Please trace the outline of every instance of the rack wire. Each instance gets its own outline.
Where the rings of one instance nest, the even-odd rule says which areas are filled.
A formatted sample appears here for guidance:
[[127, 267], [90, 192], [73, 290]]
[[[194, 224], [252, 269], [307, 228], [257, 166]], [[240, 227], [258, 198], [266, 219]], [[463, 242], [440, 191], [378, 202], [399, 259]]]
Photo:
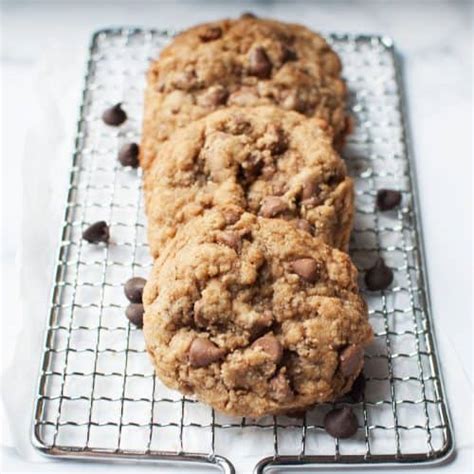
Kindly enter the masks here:
[[[322, 404], [299, 419], [278, 416], [252, 420], [224, 416], [199, 403], [164, 387], [155, 377], [145, 349], [141, 331], [130, 325], [124, 316], [125, 300], [121, 286], [130, 276], [146, 276], [151, 264], [147, 249], [139, 172], [118, 166], [116, 153], [122, 143], [139, 140], [146, 65], [170, 39], [171, 32], [126, 28], [101, 30], [93, 36], [84, 88], [63, 227], [34, 411], [33, 444], [46, 455], [80, 458], [171, 461], [181, 468], [185, 462], [218, 467], [224, 472], [262, 472], [267, 468], [313, 464], [339, 465], [343, 463], [434, 463], [448, 458], [453, 450], [453, 436], [439, 366], [429, 303], [413, 166], [408, 149], [399, 65], [391, 39], [377, 36], [332, 35], [327, 38], [341, 57], [350, 93], [350, 106], [357, 125], [344, 152], [348, 168], [355, 181], [357, 209], [350, 253], [361, 274], [360, 284], [369, 305], [369, 315], [376, 339], [366, 353], [364, 398], [359, 404], [341, 399], [336, 405], [351, 404], [359, 420], [358, 434], [350, 440], [332, 439], [323, 429], [323, 416], [334, 404]], [[365, 291], [362, 275], [380, 255], [395, 272], [392, 288], [376, 293]], [[110, 225], [112, 240], [108, 246], [91, 246], [80, 238], [85, 227], [98, 220], [106, 220]], [[394, 187], [402, 192], [402, 205], [397, 211], [379, 212], [373, 206], [377, 189]], [[129, 119], [119, 129], [106, 126], [100, 118], [104, 108], [121, 101]]]

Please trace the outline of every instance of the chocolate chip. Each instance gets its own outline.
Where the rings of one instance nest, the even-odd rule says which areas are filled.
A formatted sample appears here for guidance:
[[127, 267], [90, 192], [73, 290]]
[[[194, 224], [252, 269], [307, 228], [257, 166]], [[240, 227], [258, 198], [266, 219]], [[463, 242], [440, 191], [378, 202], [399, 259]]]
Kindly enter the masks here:
[[246, 180], [252, 180], [256, 178], [260, 173], [263, 167], [264, 163], [262, 159], [258, 155], [250, 154], [246, 160], [241, 163], [239, 172], [242, 178]]
[[221, 37], [222, 35], [222, 30], [221, 28], [217, 26], [213, 27], [212, 26], [207, 28], [199, 34], [199, 38], [204, 42], [207, 42], [215, 40]]
[[376, 200], [378, 209], [383, 211], [390, 210], [394, 208], [400, 204], [401, 200], [401, 194], [399, 191], [388, 189], [378, 189]]
[[241, 215], [243, 211], [240, 209], [232, 208], [228, 208], [223, 211], [223, 216], [227, 225], [232, 225], [239, 221]]
[[125, 122], [127, 118], [125, 111], [121, 108], [121, 103], [117, 103], [117, 104], [107, 109], [103, 113], [102, 118], [104, 122], [108, 125], [113, 126], [118, 126]]
[[281, 371], [279, 374], [273, 377], [270, 381], [270, 393], [271, 397], [279, 401], [284, 401], [290, 399], [294, 395], [289, 382], [285, 375]]
[[303, 219], [298, 219], [296, 222], [296, 227], [301, 230], [305, 231], [312, 235], [313, 235], [314, 228], [313, 227], [307, 220]]
[[197, 325], [202, 327], [205, 326], [206, 321], [203, 317], [203, 310], [204, 304], [203, 300], [198, 300], [194, 303], [193, 310], [193, 318]]
[[201, 105], [208, 107], [215, 107], [219, 105], [223, 105], [225, 104], [229, 94], [225, 88], [221, 86], [214, 86], [216, 87], [209, 88], [207, 92], [201, 96], [200, 101]]
[[292, 49], [285, 45], [283, 45], [282, 48], [281, 59], [282, 63], [288, 62], [290, 61], [294, 61], [298, 59], [296, 52]]
[[239, 252], [241, 247], [241, 239], [240, 235], [236, 232], [232, 231], [226, 231], [219, 234], [218, 234], [216, 238], [217, 242], [221, 243], [232, 248], [237, 252]]
[[345, 407], [332, 410], [326, 414], [324, 421], [324, 427], [327, 433], [336, 438], [348, 438], [352, 436], [357, 432], [358, 426], [358, 422], [357, 418], [350, 407], [346, 406]]
[[110, 237], [109, 227], [105, 221], [99, 221], [89, 226], [82, 234], [83, 239], [90, 243], [108, 242]]
[[357, 378], [355, 380], [350, 391], [347, 395], [354, 402], [361, 402], [364, 398], [364, 394], [365, 390], [366, 382], [365, 378], [362, 372], [361, 372]]
[[282, 199], [278, 197], [274, 196], [269, 196], [264, 199], [260, 208], [260, 214], [264, 217], [273, 217], [277, 215], [282, 213], [288, 209], [286, 202]]
[[303, 183], [301, 198], [304, 202], [305, 201], [311, 198], [316, 195], [319, 190], [319, 186], [316, 179], [315, 179], [311, 177], [307, 177]]
[[283, 354], [283, 348], [281, 344], [273, 334], [269, 333], [254, 341], [252, 345], [253, 348], [258, 348], [262, 350], [270, 356], [273, 361], [277, 364], [281, 361]]
[[133, 277], [126, 282], [124, 286], [124, 291], [125, 295], [130, 302], [135, 303], [142, 303], [143, 290], [146, 283], [145, 279], [141, 277]]
[[257, 47], [250, 52], [249, 57], [249, 74], [257, 77], [261, 79], [265, 79], [270, 77], [272, 69], [272, 64], [264, 48], [260, 47]]
[[250, 12], [243, 12], [240, 17], [240, 18], [245, 19], [254, 19], [258, 17], [254, 14], [255, 13]]
[[295, 273], [301, 278], [309, 283], [313, 283], [317, 281], [319, 275], [319, 271], [318, 264], [315, 259], [309, 258], [301, 258], [291, 262], [290, 267], [294, 273]]
[[129, 166], [133, 168], [137, 168], [139, 164], [138, 158], [139, 150], [139, 146], [135, 143], [128, 143], [123, 145], [119, 151], [118, 158], [119, 162], [124, 166]]
[[214, 343], [207, 339], [201, 338], [195, 338], [192, 343], [189, 350], [189, 359], [191, 366], [196, 367], [205, 367], [216, 361], [220, 360], [225, 354], [225, 350], [215, 345]]
[[385, 289], [390, 286], [393, 280], [393, 273], [391, 269], [387, 266], [382, 258], [378, 258], [373, 267], [368, 270], [365, 275], [365, 282], [368, 289], [372, 291], [376, 291]]
[[364, 356], [364, 352], [362, 347], [358, 345], [350, 345], [341, 352], [339, 356], [339, 367], [342, 374], [346, 377], [350, 377], [356, 373], [361, 367], [363, 363]]
[[143, 304], [139, 303], [130, 303], [127, 307], [125, 312], [126, 316], [132, 324], [139, 328], [143, 328], [143, 322], [144, 308]]

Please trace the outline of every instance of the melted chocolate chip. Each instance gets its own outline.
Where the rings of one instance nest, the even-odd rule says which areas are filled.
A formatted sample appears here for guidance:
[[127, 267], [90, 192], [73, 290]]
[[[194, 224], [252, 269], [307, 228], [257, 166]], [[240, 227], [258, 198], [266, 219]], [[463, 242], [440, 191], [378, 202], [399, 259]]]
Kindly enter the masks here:
[[133, 168], [137, 168], [139, 164], [138, 156], [139, 152], [139, 146], [135, 143], [128, 143], [123, 145], [119, 151], [118, 158], [119, 162], [124, 166], [129, 166]]
[[307, 220], [303, 219], [298, 219], [296, 222], [296, 227], [301, 230], [305, 231], [312, 235], [313, 235], [314, 229], [313, 227]]
[[218, 347], [213, 342], [208, 339], [200, 338], [195, 338], [192, 343], [189, 350], [189, 359], [191, 366], [196, 367], [205, 367], [216, 361], [220, 360], [225, 354], [225, 350]]
[[281, 344], [273, 334], [269, 333], [254, 341], [252, 345], [253, 348], [258, 348], [262, 350], [270, 356], [273, 361], [277, 364], [280, 362], [283, 356], [283, 348]]
[[319, 273], [318, 263], [314, 259], [310, 258], [301, 258], [291, 262], [291, 270], [295, 273], [302, 279], [310, 283], [313, 283], [317, 281]]
[[90, 243], [108, 242], [110, 237], [109, 227], [105, 221], [99, 221], [89, 226], [82, 234], [83, 239]]
[[270, 77], [272, 69], [272, 64], [264, 48], [260, 47], [257, 47], [250, 52], [249, 57], [249, 74], [257, 77], [261, 79], [265, 79]]
[[117, 103], [117, 104], [107, 109], [103, 113], [102, 118], [104, 122], [108, 125], [113, 126], [118, 126], [125, 122], [127, 118], [125, 111], [121, 108], [121, 103]]
[[220, 38], [222, 35], [222, 30], [221, 28], [216, 26], [217, 27], [209, 27], [207, 28], [199, 34], [199, 38], [204, 42], [208, 42], [213, 41]]
[[376, 291], [385, 289], [390, 286], [393, 280], [393, 273], [391, 269], [387, 266], [382, 258], [378, 258], [373, 267], [368, 270], [365, 275], [365, 282], [368, 289], [372, 291]]
[[239, 252], [241, 248], [241, 236], [237, 232], [233, 231], [225, 231], [217, 235], [216, 240], [220, 243], [232, 248], [237, 252]]
[[267, 196], [263, 201], [260, 210], [260, 214], [264, 217], [274, 217], [277, 215], [282, 213], [288, 209], [286, 202], [282, 199], [276, 196]]

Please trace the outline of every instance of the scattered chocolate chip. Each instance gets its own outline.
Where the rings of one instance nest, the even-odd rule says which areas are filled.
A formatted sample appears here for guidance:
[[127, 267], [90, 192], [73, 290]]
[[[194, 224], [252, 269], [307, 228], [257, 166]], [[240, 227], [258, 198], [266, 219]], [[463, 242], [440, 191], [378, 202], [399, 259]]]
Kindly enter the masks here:
[[264, 48], [258, 47], [250, 51], [249, 58], [249, 74], [257, 77], [261, 79], [265, 79], [270, 77], [272, 69], [272, 64]]
[[138, 156], [139, 152], [139, 146], [135, 143], [128, 143], [123, 145], [119, 151], [118, 158], [119, 162], [124, 166], [129, 166], [133, 168], [137, 168], [139, 164]]
[[103, 113], [102, 118], [104, 122], [108, 125], [113, 126], [118, 126], [125, 122], [127, 118], [125, 111], [121, 108], [121, 103], [117, 103], [117, 104], [107, 109]]
[[214, 86], [216, 87], [209, 88], [207, 92], [201, 96], [200, 101], [201, 104], [206, 107], [216, 107], [220, 105], [224, 105], [226, 102], [229, 95], [228, 91], [222, 86]]
[[319, 273], [318, 263], [314, 259], [310, 258], [302, 258], [292, 261], [290, 265], [293, 272], [297, 274], [301, 278], [309, 283], [313, 283], [317, 281]]
[[126, 282], [124, 286], [124, 291], [125, 295], [130, 302], [135, 303], [142, 303], [143, 290], [146, 283], [145, 279], [141, 277], [133, 277]]
[[241, 247], [241, 239], [240, 235], [236, 232], [232, 231], [226, 231], [219, 234], [218, 234], [216, 238], [217, 242], [221, 243], [232, 248], [233, 249], [237, 252], [239, 252]]
[[393, 279], [393, 273], [391, 269], [387, 266], [382, 258], [378, 258], [373, 267], [368, 270], [365, 275], [365, 282], [368, 289], [372, 291], [376, 291], [386, 289], [392, 283]]
[[99, 221], [89, 226], [82, 234], [84, 240], [90, 243], [108, 242], [110, 237], [109, 227], [105, 221]]
[[269, 196], [264, 199], [260, 208], [260, 214], [264, 217], [274, 217], [277, 215], [282, 213], [288, 209], [286, 202], [282, 199], [278, 197], [274, 196]]
[[283, 348], [281, 344], [273, 334], [269, 333], [259, 338], [253, 342], [252, 347], [261, 349], [270, 356], [273, 361], [277, 364], [281, 361], [283, 354]]
[[364, 394], [365, 390], [366, 382], [365, 378], [362, 372], [361, 372], [355, 380], [350, 391], [347, 395], [354, 402], [361, 402], [364, 398]]
[[296, 52], [292, 49], [285, 45], [283, 45], [282, 48], [281, 59], [282, 63], [288, 62], [290, 61], [294, 61], [298, 59]]
[[378, 189], [376, 200], [378, 209], [382, 211], [390, 210], [394, 208], [400, 204], [401, 200], [401, 194], [399, 191], [388, 189]]
[[298, 219], [296, 222], [296, 227], [301, 230], [305, 231], [312, 235], [313, 235], [314, 229], [313, 227], [307, 220], [303, 219]]
[[270, 380], [270, 393], [271, 397], [279, 401], [284, 401], [290, 399], [294, 395], [289, 382], [286, 376], [281, 372]]
[[364, 352], [362, 347], [358, 345], [350, 345], [341, 352], [339, 356], [339, 365], [341, 373], [346, 377], [350, 377], [356, 373], [360, 369], [363, 362], [364, 356]]
[[222, 36], [222, 29], [216, 26], [212, 27], [212, 26], [207, 28], [199, 34], [199, 38], [204, 42], [207, 42], [212, 41], [218, 39]]
[[357, 418], [350, 407], [346, 406], [345, 407], [332, 410], [326, 414], [324, 421], [324, 427], [327, 433], [336, 438], [348, 438], [352, 436], [357, 432], [358, 426], [358, 422]]
[[218, 347], [214, 343], [207, 339], [201, 338], [195, 338], [191, 344], [189, 351], [189, 359], [191, 366], [196, 367], [205, 367], [216, 361], [220, 360], [225, 354], [225, 350]]
[[139, 328], [143, 328], [143, 322], [144, 308], [143, 304], [139, 303], [130, 303], [127, 307], [125, 312], [126, 316], [132, 324]]
[[258, 17], [254, 14], [255, 13], [250, 12], [243, 12], [240, 17], [240, 18], [245, 19], [254, 19]]

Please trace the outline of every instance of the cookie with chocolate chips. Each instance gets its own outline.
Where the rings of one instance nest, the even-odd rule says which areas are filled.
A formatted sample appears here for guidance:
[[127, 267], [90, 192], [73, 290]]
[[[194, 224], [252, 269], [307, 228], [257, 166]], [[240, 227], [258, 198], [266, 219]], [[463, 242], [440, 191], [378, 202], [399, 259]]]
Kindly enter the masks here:
[[350, 121], [345, 113], [346, 87], [341, 77], [341, 63], [338, 56], [321, 36], [302, 26], [248, 16], [235, 20], [226, 20], [200, 25], [185, 31], [176, 37], [161, 53], [159, 58], [151, 64], [147, 78], [142, 140], [140, 151], [140, 161], [143, 168], [148, 169], [159, 153], [160, 144], [177, 129], [218, 109], [229, 106], [251, 107], [261, 105], [274, 105], [283, 109], [297, 111], [309, 117], [318, 117], [327, 124], [337, 146], [342, 145], [345, 134], [349, 132]]
[[345, 250], [348, 244], [353, 216], [353, 182], [346, 174], [345, 164], [333, 149], [330, 138], [316, 119], [309, 119], [297, 113], [270, 106], [252, 108], [231, 108], [220, 110], [177, 131], [161, 148], [161, 160], [157, 159], [145, 177], [146, 208], [148, 219], [148, 239], [152, 255], [156, 257], [168, 239], [173, 237], [180, 226], [209, 209], [218, 206], [235, 206], [264, 217], [284, 219], [333, 246]]
[[372, 340], [372, 331], [367, 319], [367, 308], [357, 289], [357, 271], [346, 254], [328, 246], [308, 233], [283, 220], [261, 217], [232, 209], [213, 209], [182, 227], [175, 238], [170, 241], [155, 264], [144, 291], [144, 332], [147, 348], [160, 378], [167, 386], [195, 396], [219, 411], [234, 415], [255, 417], [297, 411], [318, 403], [337, 399], [349, 391], [362, 368], [364, 347]]

